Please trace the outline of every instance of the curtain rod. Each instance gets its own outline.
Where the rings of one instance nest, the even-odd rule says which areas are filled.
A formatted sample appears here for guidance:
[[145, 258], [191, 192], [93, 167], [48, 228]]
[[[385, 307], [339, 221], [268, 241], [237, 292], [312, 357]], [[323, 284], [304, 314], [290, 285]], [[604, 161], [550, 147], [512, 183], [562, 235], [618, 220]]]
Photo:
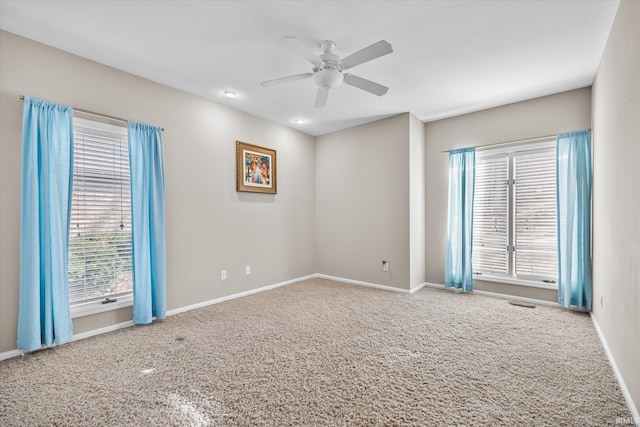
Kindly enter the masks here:
[[[557, 137], [557, 134], [549, 135], [538, 137], [526, 139], [493, 143], [478, 146], [474, 147], [479, 149], [505, 145], [522, 143], [529, 142], [534, 142], [539, 140], [543, 140]], [[455, 149], [450, 150], [445, 150], [440, 153], [449, 153]]]
[[[518, 140], [501, 142], [497, 143], [492, 143], [478, 146], [474, 147], [479, 149], [511, 144], [516, 144], [528, 142], [534, 142], [539, 140], [543, 140], [553, 138], [557, 138], [557, 134], [548, 135], [533, 138]], [[450, 150], [445, 150], [440, 153], [449, 153], [455, 149]], [[589, 127], [587, 130], [592, 131]]]
[[[92, 115], [97, 117], [106, 118], [112, 120], [119, 121], [125, 123], [129, 122], [128, 121], [124, 119], [99, 113], [97, 113], [90, 111], [77, 108], [73, 108], [74, 110], [88, 115]], [[23, 95], [19, 95], [19, 100], [24, 100], [24, 96]], [[164, 133], [165, 128], [161, 128], [161, 132], [162, 130]]]

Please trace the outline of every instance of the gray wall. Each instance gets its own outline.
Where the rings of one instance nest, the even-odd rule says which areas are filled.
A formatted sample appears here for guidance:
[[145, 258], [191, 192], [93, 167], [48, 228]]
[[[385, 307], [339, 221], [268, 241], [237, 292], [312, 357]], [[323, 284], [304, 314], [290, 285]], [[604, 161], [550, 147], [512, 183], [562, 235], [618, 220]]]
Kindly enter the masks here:
[[[425, 123], [426, 155], [426, 282], [444, 284], [444, 273], [446, 238], [448, 186], [448, 155], [444, 150], [538, 137], [574, 130], [589, 128], [591, 124], [591, 92], [590, 87], [571, 91], [432, 122]], [[557, 292], [554, 290], [486, 282], [474, 280], [474, 289], [552, 301], [557, 301]]]
[[593, 242], [593, 281], [594, 301], [593, 312], [635, 404], [636, 408], [640, 408], [640, 182], [640, 1], [621, 1], [593, 86], [593, 155], [594, 159]]
[[[174, 309], [315, 273], [315, 141], [313, 137], [237, 111], [28, 40], [6, 32], [0, 32], [0, 209], [0, 352], [15, 350], [19, 286], [20, 175], [22, 103], [18, 95], [28, 95], [88, 110], [164, 127], [166, 199], [167, 279], [167, 309]], [[278, 195], [239, 193], [235, 191], [235, 140], [277, 149], [278, 166]], [[74, 319], [74, 334], [131, 320], [131, 308]], [[252, 275], [244, 276], [244, 265], [252, 265]], [[228, 270], [228, 279], [223, 282], [220, 278], [221, 269]]]
[[[409, 178], [410, 126], [410, 113], [400, 115], [318, 137], [316, 148], [316, 266], [319, 273], [406, 289], [410, 289], [410, 247], [409, 240], [410, 218]], [[384, 272], [382, 268], [382, 260], [390, 262], [390, 271]]]

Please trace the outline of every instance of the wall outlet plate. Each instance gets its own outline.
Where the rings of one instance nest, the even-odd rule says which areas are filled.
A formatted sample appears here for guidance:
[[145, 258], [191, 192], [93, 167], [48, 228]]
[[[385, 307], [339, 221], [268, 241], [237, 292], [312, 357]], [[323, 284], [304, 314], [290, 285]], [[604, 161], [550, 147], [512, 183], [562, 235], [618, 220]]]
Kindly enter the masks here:
[[245, 275], [250, 275], [251, 273], [251, 267], [249, 266], [245, 266]]
[[221, 280], [226, 280], [227, 278], [227, 271], [225, 270], [221, 270], [220, 276]]

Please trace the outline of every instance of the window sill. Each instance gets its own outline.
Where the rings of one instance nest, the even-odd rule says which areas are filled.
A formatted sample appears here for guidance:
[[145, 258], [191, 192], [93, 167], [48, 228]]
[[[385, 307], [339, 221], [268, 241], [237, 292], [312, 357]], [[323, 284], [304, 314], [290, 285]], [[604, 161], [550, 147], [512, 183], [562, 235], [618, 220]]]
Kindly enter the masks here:
[[100, 301], [95, 301], [84, 303], [75, 304], [70, 306], [71, 318], [77, 318], [82, 317], [132, 306], [133, 304], [133, 298], [131, 293], [127, 295], [121, 295], [116, 297], [116, 302], [104, 304]]
[[553, 290], [558, 290], [557, 284], [549, 284], [537, 281], [532, 281], [514, 278], [508, 278], [499, 276], [487, 275], [481, 275], [472, 277], [474, 281], [478, 281], [495, 282], [508, 284], [513, 285], [532, 287]]

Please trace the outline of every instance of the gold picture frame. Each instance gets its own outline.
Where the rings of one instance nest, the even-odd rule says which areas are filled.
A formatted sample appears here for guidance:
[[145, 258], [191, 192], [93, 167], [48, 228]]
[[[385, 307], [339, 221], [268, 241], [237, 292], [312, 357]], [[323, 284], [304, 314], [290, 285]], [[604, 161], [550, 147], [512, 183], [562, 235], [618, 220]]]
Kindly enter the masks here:
[[237, 192], [249, 192], [277, 194], [277, 182], [276, 169], [277, 165], [276, 150], [266, 148], [246, 143], [240, 141], [236, 141], [236, 159], [237, 181]]

